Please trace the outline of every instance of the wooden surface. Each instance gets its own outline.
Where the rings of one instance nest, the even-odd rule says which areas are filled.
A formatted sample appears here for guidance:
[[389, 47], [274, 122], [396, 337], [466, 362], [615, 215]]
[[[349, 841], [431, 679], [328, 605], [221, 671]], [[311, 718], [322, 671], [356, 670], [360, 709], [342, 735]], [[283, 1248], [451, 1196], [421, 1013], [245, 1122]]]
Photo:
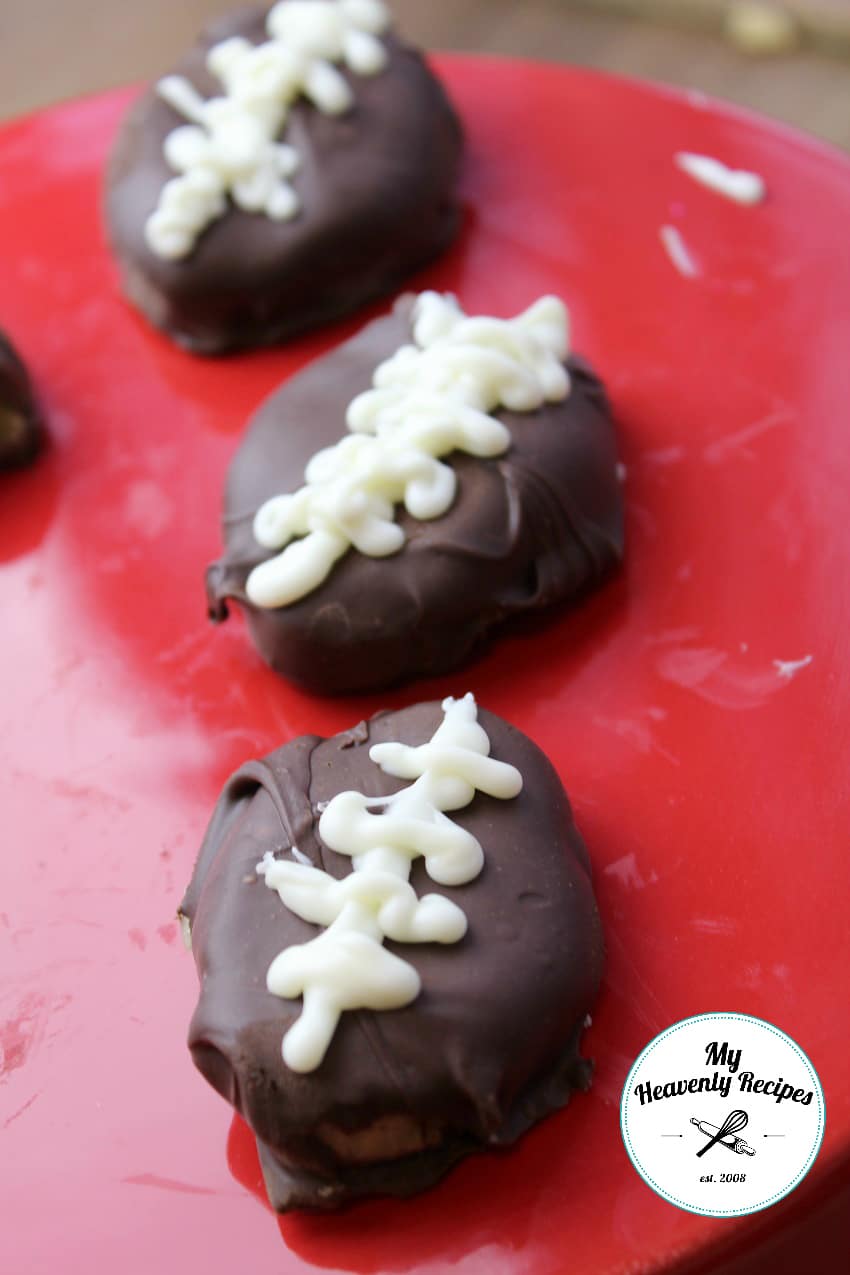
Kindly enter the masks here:
[[[394, 0], [399, 28], [413, 41], [429, 47], [453, 48], [573, 62], [696, 88], [772, 115], [850, 149], [850, 62], [804, 50], [769, 59], [752, 59], [731, 49], [722, 40], [698, 28], [672, 27], [613, 14], [562, 0]], [[234, 7], [234, 0], [147, 0], [142, 4], [117, 3], [113, 0], [45, 0], [31, 5], [4, 0], [0, 7], [0, 117], [8, 117], [50, 102], [137, 79], [149, 78], [166, 69], [208, 17]]]
[[[566, 0], [570, 7], [582, 7], [631, 17], [637, 15], [654, 22], [664, 22], [693, 27], [719, 34], [735, 25], [734, 18], [748, 9], [743, 21], [761, 19], [761, 28], [772, 13], [791, 32], [792, 42], [805, 44], [832, 55], [850, 56], [850, 0]], [[755, 8], [761, 12], [753, 16]]]

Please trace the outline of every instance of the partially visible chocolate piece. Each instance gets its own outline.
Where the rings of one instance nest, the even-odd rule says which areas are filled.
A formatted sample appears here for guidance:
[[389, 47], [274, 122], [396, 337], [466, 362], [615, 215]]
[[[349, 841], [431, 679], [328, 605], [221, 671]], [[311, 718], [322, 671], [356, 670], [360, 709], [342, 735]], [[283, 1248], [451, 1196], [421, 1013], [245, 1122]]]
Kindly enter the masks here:
[[591, 1065], [579, 1055], [579, 1041], [602, 976], [603, 942], [586, 852], [559, 777], [542, 752], [521, 732], [482, 709], [477, 718], [489, 737], [492, 757], [519, 769], [524, 786], [510, 801], [477, 793], [465, 808], [451, 811], [451, 821], [478, 839], [484, 850], [484, 870], [466, 885], [446, 888], [427, 877], [422, 859], [415, 860], [410, 880], [418, 896], [439, 893], [464, 909], [469, 930], [457, 944], [385, 942], [385, 947], [413, 965], [422, 979], [420, 996], [400, 1010], [344, 1012], [319, 1068], [300, 1075], [281, 1059], [281, 1040], [302, 1012], [302, 1002], [273, 995], [265, 987], [268, 967], [283, 948], [312, 940], [320, 931], [288, 909], [255, 871], [264, 855], [312, 865], [340, 880], [351, 873], [351, 859], [330, 851], [317, 834], [319, 810], [342, 790], [387, 797], [405, 787], [370, 761], [369, 747], [386, 740], [421, 746], [442, 722], [439, 703], [426, 703], [376, 717], [334, 738], [302, 737], [237, 772], [223, 790], [180, 911], [189, 923], [201, 990], [188, 1037], [194, 1061], [211, 1084], [242, 1114], [256, 1135], [269, 1197], [275, 1209], [329, 1209], [369, 1194], [409, 1195], [434, 1183], [459, 1159], [476, 1150], [507, 1145], [590, 1083]]
[[[462, 142], [460, 126], [442, 87], [420, 55], [389, 33], [382, 36], [388, 55], [387, 65], [376, 74], [358, 75], [339, 67], [353, 94], [353, 107], [340, 114], [325, 114], [301, 97], [293, 105], [280, 140], [296, 148], [301, 164], [291, 180], [301, 208], [290, 221], [244, 211], [232, 205], [201, 233], [192, 252], [178, 260], [156, 256], [145, 240], [145, 228], [166, 183], [176, 176], [162, 154], [165, 137], [188, 121], [150, 89], [130, 111], [117, 141], [108, 170], [106, 204], [109, 234], [120, 265], [125, 293], [150, 321], [192, 352], [211, 354], [286, 341], [315, 326], [338, 319], [399, 286], [407, 276], [442, 252], [457, 234], [461, 215], [454, 191]], [[206, 56], [212, 45], [240, 36], [257, 45], [266, 39], [265, 11], [244, 10], [212, 23], [176, 68], [205, 99], [222, 94], [222, 84], [206, 68]]]
[[224, 554], [207, 572], [210, 618], [224, 620], [230, 598], [242, 605], [255, 647], [273, 668], [308, 689], [329, 695], [369, 690], [452, 670], [474, 655], [488, 636], [510, 619], [574, 600], [599, 583], [620, 561], [623, 545], [622, 492], [617, 476], [616, 440], [604, 388], [587, 364], [573, 357], [567, 361], [572, 384], [568, 398], [527, 412], [496, 411], [492, 414], [511, 431], [508, 452], [490, 460], [455, 452], [448, 459], [458, 478], [457, 496], [447, 514], [421, 522], [399, 507], [396, 518], [407, 538], [402, 550], [389, 557], [369, 557], [351, 549], [316, 590], [288, 605], [267, 610], [250, 603], [245, 586], [253, 568], [273, 555], [254, 540], [253, 518], [265, 500], [299, 489], [310, 457], [343, 437], [349, 401], [369, 387], [375, 367], [411, 339], [411, 297], [400, 299], [392, 315], [370, 323], [358, 335], [290, 380], [260, 407], [231, 465], [226, 485], [223, 520]]
[[43, 443], [41, 416], [33, 395], [28, 374], [22, 361], [8, 339], [0, 331], [0, 469], [19, 468], [31, 464]]

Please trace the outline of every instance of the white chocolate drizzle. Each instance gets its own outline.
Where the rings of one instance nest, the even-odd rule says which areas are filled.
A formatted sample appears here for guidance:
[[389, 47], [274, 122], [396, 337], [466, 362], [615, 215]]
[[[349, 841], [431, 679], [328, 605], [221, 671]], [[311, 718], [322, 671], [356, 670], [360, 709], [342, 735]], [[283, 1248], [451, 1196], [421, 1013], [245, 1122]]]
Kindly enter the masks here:
[[416, 968], [382, 947], [384, 938], [406, 943], [456, 943], [466, 934], [467, 920], [462, 909], [439, 893], [418, 897], [409, 881], [413, 860], [423, 856], [428, 876], [442, 885], [458, 886], [478, 876], [485, 860], [478, 840], [443, 814], [469, 805], [477, 790], [503, 800], [518, 796], [523, 780], [516, 767], [489, 757], [490, 741], [477, 719], [476, 701], [470, 692], [461, 699], [447, 698], [442, 705], [444, 719], [428, 743], [415, 748], [391, 741], [371, 746], [369, 756], [385, 773], [415, 782], [390, 797], [369, 798], [355, 791], [341, 792], [328, 803], [319, 822], [320, 838], [333, 852], [351, 857], [353, 872], [339, 880], [322, 870], [266, 853], [256, 870], [290, 910], [303, 919], [328, 928], [312, 941], [284, 949], [272, 962], [267, 973], [267, 990], [282, 998], [304, 997], [301, 1015], [283, 1037], [283, 1061], [294, 1071], [308, 1073], [321, 1064], [343, 1011], [356, 1009], [387, 1010], [410, 1004], [422, 987]]
[[696, 181], [714, 192], [742, 205], [754, 205], [762, 201], [766, 194], [765, 182], [758, 174], [744, 170], [734, 170], [715, 158], [690, 152], [680, 152], [675, 155], [675, 162], [679, 169]]
[[417, 298], [413, 313], [413, 343], [405, 345], [375, 370], [371, 387], [349, 404], [346, 420], [350, 433], [335, 445], [317, 452], [306, 465], [304, 486], [294, 493], [274, 497], [263, 504], [254, 519], [254, 537], [261, 546], [283, 552], [252, 569], [246, 584], [247, 597], [256, 607], [286, 607], [321, 585], [337, 560], [351, 548], [378, 558], [396, 553], [405, 545], [405, 532], [395, 521], [394, 504], [401, 503], [416, 520], [434, 519], [447, 512], [456, 495], [456, 477], [452, 468], [438, 459], [456, 450], [487, 459], [503, 454], [511, 444], [509, 431], [492, 413], [500, 407], [522, 413], [565, 398], [569, 391], [569, 377], [563, 362], [568, 352], [568, 316], [564, 303], [554, 296], [543, 297], [513, 320], [466, 316], [454, 297], [426, 291]]
[[202, 230], [226, 212], [228, 196], [241, 209], [280, 221], [292, 219], [301, 207], [291, 180], [300, 166], [296, 149], [277, 140], [285, 126], [291, 105], [301, 94], [325, 115], [343, 114], [354, 102], [348, 82], [334, 64], [341, 62], [357, 75], [375, 75], [387, 64], [386, 46], [377, 38], [389, 26], [389, 13], [383, 0], [284, 0], [272, 7], [265, 23], [270, 39], [256, 46], [243, 37], [232, 37], [213, 46], [207, 56], [207, 68], [224, 86], [224, 94], [205, 100], [185, 76], [169, 75], [157, 83], [158, 95], [191, 123], [170, 131], [163, 144], [167, 164], [180, 175], [164, 184], [157, 207], [146, 222], [145, 235], [149, 248], [160, 257], [177, 260], [191, 253]]
[[670, 225], [662, 225], [659, 230], [659, 237], [669, 259], [679, 274], [686, 278], [694, 278], [700, 275], [700, 269], [677, 227]]

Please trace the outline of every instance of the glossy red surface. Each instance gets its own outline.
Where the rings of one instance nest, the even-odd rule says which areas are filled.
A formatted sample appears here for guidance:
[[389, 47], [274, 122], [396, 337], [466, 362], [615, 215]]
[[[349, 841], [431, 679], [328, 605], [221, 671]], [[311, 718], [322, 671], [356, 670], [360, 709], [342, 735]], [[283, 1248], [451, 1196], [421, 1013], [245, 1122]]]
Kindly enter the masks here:
[[[570, 303], [576, 343], [605, 374], [621, 425], [628, 512], [628, 564], [618, 580], [544, 631], [503, 641], [461, 676], [374, 699], [326, 703], [293, 690], [258, 662], [237, 619], [216, 630], [205, 623], [202, 572], [216, 550], [221, 481], [247, 413], [285, 376], [356, 326], [353, 322], [284, 350], [207, 363], [173, 349], [121, 303], [99, 223], [100, 168], [129, 93], [70, 103], [0, 133], [0, 316], [28, 358], [48, 414], [53, 447], [32, 472], [0, 480], [2, 855], [0, 859], [0, 1270], [12, 1272], [335, 1271], [502, 1275], [687, 1270], [731, 1246], [739, 1252], [829, 1203], [850, 1146], [850, 1088], [846, 1063], [848, 740], [850, 295], [850, 166], [836, 152], [701, 99], [576, 71], [446, 57], [438, 61], [469, 126], [468, 229], [457, 249], [415, 283], [457, 290], [468, 308], [507, 314], [554, 288]], [[468, 688], [535, 738], [558, 763], [592, 852], [609, 951], [607, 977], [585, 1048], [599, 1063], [593, 1091], [534, 1131], [512, 1153], [470, 1159], [437, 1189], [410, 1203], [369, 1202], [335, 1218], [274, 1218], [257, 1202], [257, 1164], [249, 1134], [194, 1071], [183, 1042], [196, 982], [173, 918], [213, 801], [230, 768], [302, 731], [334, 732], [380, 706]], [[628, 1067], [649, 1038], [676, 1019], [715, 1008], [764, 1016], [797, 1039], [820, 1072], [828, 1107], [825, 1146], [808, 1179], [788, 1201], [752, 1219], [716, 1221], [683, 1213], [655, 1196], [632, 1169], [620, 1139], [617, 1104]], [[671, 161], [678, 149], [701, 151], [763, 174], [770, 192], [764, 205], [743, 209], [692, 183]], [[661, 225], [677, 227], [700, 273], [682, 276], [659, 241]], [[820, 1229], [824, 1272], [834, 1233]]]

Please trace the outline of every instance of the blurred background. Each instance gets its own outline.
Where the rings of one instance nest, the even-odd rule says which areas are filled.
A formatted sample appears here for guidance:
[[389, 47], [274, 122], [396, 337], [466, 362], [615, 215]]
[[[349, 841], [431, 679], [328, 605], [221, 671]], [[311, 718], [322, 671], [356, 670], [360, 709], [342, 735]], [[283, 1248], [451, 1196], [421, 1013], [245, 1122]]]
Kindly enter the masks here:
[[[850, 150], [850, 0], [390, 0], [400, 28], [411, 41], [432, 48], [451, 48], [571, 62], [694, 88], [767, 113]], [[103, 0], [0, 0], [0, 119], [77, 94], [154, 76], [167, 69], [208, 17], [240, 6], [238, 0], [145, 0], [141, 4]]]

